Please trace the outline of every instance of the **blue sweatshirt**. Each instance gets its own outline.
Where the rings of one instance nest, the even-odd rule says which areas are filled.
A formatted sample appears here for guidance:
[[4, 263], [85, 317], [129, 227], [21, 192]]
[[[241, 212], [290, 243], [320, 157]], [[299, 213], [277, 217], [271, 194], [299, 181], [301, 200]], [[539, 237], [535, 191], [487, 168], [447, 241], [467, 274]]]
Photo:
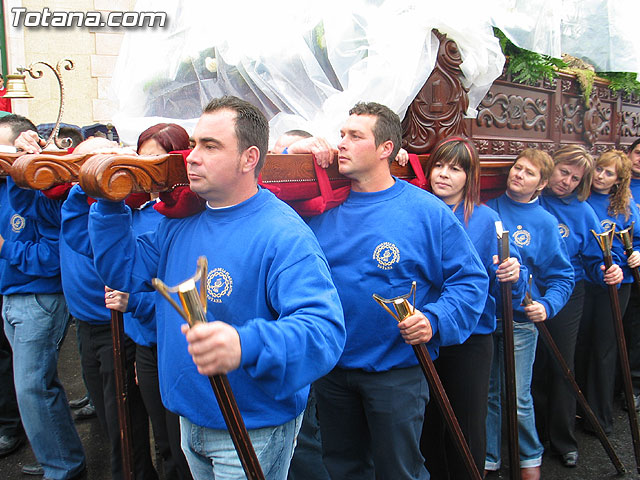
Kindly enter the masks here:
[[[0, 181], [0, 233], [5, 241], [0, 252], [0, 294], [6, 295], [17, 294], [46, 294], [61, 293], [59, 245], [60, 206], [56, 204], [47, 209], [37, 210], [33, 202], [36, 194], [32, 193], [24, 197], [25, 203], [14, 202], [12, 196], [20, 193], [11, 178]], [[11, 205], [15, 203], [19, 207], [17, 212]]]
[[[538, 198], [529, 203], [516, 202], [505, 194], [486, 203], [497, 212], [517, 245], [523, 262], [533, 276], [532, 295], [533, 300], [543, 304], [547, 313], [547, 318], [553, 318], [567, 302], [574, 288], [574, 272], [570, 262], [565, 243], [560, 236], [557, 219], [541, 207]], [[523, 306], [518, 306], [514, 311], [514, 321], [521, 322], [528, 322]]]
[[[469, 221], [465, 224], [463, 208], [458, 208], [454, 213], [465, 229], [489, 275], [489, 291], [484, 308], [473, 334], [488, 334], [493, 333], [496, 327], [496, 316], [502, 319], [502, 287], [496, 276], [496, 272], [499, 265], [493, 263], [493, 255], [499, 255], [497, 236], [494, 223], [501, 220], [497, 213], [486, 205], [476, 205]], [[526, 292], [528, 277], [528, 271], [526, 266], [521, 264], [519, 278], [517, 282], [512, 283], [512, 292], [513, 306], [517, 307], [522, 301]], [[510, 256], [518, 259], [519, 263], [523, 264], [518, 251], [518, 249], [510, 236]]]
[[586, 280], [591, 283], [605, 285], [602, 271], [599, 267], [604, 264], [602, 252], [591, 230], [601, 234], [602, 230], [598, 217], [588, 202], [582, 202], [577, 199], [577, 195], [573, 194], [564, 198], [560, 198], [552, 194], [547, 193], [540, 197], [540, 205], [557, 219], [561, 235], [565, 242], [571, 263], [574, 269], [575, 282]]
[[79, 185], [75, 185], [70, 191], [62, 207], [62, 220], [60, 246], [62, 281], [65, 296], [71, 314], [80, 320], [93, 325], [100, 325], [109, 324], [111, 320], [110, 310], [106, 308], [104, 297], [104, 283], [98, 275], [94, 265], [92, 251], [88, 233], [88, 224], [89, 206], [87, 202], [87, 196]]
[[[633, 198], [633, 200], [636, 205], [636, 206], [640, 211], [640, 179], [638, 179], [632, 178], [630, 182], [630, 188]], [[640, 226], [636, 227], [640, 229]], [[636, 228], [634, 225], [634, 229]]]
[[[296, 213], [267, 190], [259, 188], [258, 193], [240, 204], [222, 209], [210, 209], [183, 219], [163, 218], [156, 230], [140, 236], [136, 241], [132, 233], [130, 209], [123, 204], [100, 201], [91, 208], [90, 233], [97, 267], [108, 284], [118, 290], [132, 292], [152, 290], [151, 279], [157, 277], [172, 287], [193, 276], [200, 255], [208, 257], [207, 319], [228, 322], [238, 330], [242, 349], [240, 367], [229, 373], [228, 377], [246, 426], [250, 429], [280, 425], [294, 418], [304, 410], [310, 383], [330, 371], [341, 353], [345, 340], [344, 321], [337, 293], [331, 279], [327, 263], [313, 234]], [[188, 352], [186, 339], [179, 328], [185, 321], [164, 298], [156, 294], [159, 378], [163, 403], [172, 411], [201, 426], [219, 429], [226, 428], [207, 377], [199, 374]]]
[[[127, 306], [126, 312], [124, 316], [125, 327], [127, 334], [136, 344], [146, 346], [153, 346], [157, 344], [157, 338], [155, 312], [155, 306], [156, 296], [154, 292], [138, 292], [134, 293], [130, 293]], [[153, 208], [154, 202], [147, 202], [139, 208], [132, 210], [132, 225], [133, 231], [136, 236], [155, 230], [163, 216]]]
[[427, 345], [432, 357], [436, 357], [439, 346], [462, 344], [475, 328], [486, 301], [488, 286], [487, 273], [466, 233], [449, 208], [435, 196], [408, 183], [397, 180], [389, 189], [373, 193], [351, 192], [343, 204], [309, 220], [309, 225], [313, 230], [327, 256], [344, 311], [347, 334], [346, 346], [338, 364], [342, 368], [376, 372], [418, 365], [412, 347], [404, 342], [394, 319], [372, 299], [373, 292], [388, 299], [409, 292], [413, 280], [417, 281], [416, 307], [424, 313], [431, 323], [434, 335]]
[[[629, 203], [630, 214], [627, 220], [622, 213], [613, 217], [608, 214], [609, 198], [609, 194], [601, 194], [592, 191], [587, 201], [592, 207], [600, 221], [602, 231], [608, 230], [614, 223], [616, 227], [616, 231], [623, 230], [630, 226], [632, 222], [635, 222], [634, 226], [633, 245], [634, 250], [640, 250], [640, 214], [633, 200]], [[632, 283], [634, 280], [630, 269], [627, 263], [623, 245], [617, 234], [612, 245], [612, 253], [615, 262], [615, 255], [620, 259], [620, 267], [622, 268], [624, 275], [623, 283]]]

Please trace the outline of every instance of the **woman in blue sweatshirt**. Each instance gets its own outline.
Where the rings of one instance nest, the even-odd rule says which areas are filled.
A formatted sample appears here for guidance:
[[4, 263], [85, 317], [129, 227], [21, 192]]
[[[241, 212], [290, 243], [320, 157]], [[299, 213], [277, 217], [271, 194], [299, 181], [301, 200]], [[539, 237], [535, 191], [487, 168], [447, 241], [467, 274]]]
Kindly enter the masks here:
[[[506, 194], [488, 202], [489, 206], [496, 210], [518, 247], [523, 263], [533, 277], [531, 296], [533, 301], [530, 305], [517, 307], [514, 311], [514, 340], [521, 476], [523, 480], [536, 480], [540, 478], [543, 449], [536, 431], [533, 403], [530, 390], [537, 335], [533, 322], [540, 322], [554, 317], [562, 308], [569, 298], [574, 286], [574, 276], [565, 245], [559, 233], [557, 220], [540, 206], [537, 196], [544, 189], [553, 170], [553, 162], [548, 154], [539, 150], [525, 149], [518, 157], [508, 174]], [[492, 367], [487, 422], [487, 452], [485, 468], [490, 471], [500, 469], [500, 435], [501, 429], [500, 392], [502, 354], [497, 348]]]
[[[584, 201], [589, 195], [594, 165], [593, 158], [581, 145], [564, 145], [553, 155], [555, 166], [547, 187], [540, 198], [540, 205], [558, 219], [560, 232], [564, 240], [574, 270], [575, 286], [567, 304], [555, 317], [545, 322], [566, 363], [573, 371], [575, 347], [585, 296], [585, 281], [597, 285], [621, 283], [623, 275], [619, 266], [614, 264], [603, 277], [602, 252], [590, 230], [601, 231], [598, 218], [589, 204]], [[575, 435], [576, 402], [574, 394], [547, 348], [539, 344], [534, 367], [533, 394], [539, 434], [549, 439], [552, 451], [560, 456], [564, 467], [576, 467], [578, 451]]]
[[[135, 356], [136, 377], [145, 406], [152, 424], [155, 445], [163, 460], [165, 479], [170, 480], [186, 480], [192, 478], [187, 462], [180, 446], [180, 430], [179, 417], [164, 407], [161, 397], [158, 378], [157, 337], [155, 311], [155, 294], [151, 292], [126, 293], [106, 288], [105, 301], [106, 307], [124, 312], [124, 320], [129, 337], [136, 343]], [[138, 139], [137, 152], [141, 155], [161, 155], [173, 151], [189, 149], [189, 136], [185, 129], [176, 124], [162, 123], [153, 126], [142, 132]], [[155, 230], [163, 215], [153, 208], [155, 201], [149, 201], [137, 208], [131, 208], [133, 233], [138, 235]]]
[[[489, 290], [483, 312], [470, 337], [463, 344], [441, 347], [439, 356], [434, 362], [479, 471], [484, 469], [486, 449], [486, 418], [490, 371], [493, 355], [493, 333], [496, 327], [496, 310], [501, 311], [501, 282], [512, 282], [514, 304], [519, 305], [525, 293], [527, 273], [526, 268], [520, 271], [519, 256], [514, 243], [511, 249], [512, 257], [497, 265], [498, 246], [496, 239], [496, 224], [500, 219], [497, 213], [485, 205], [480, 205], [479, 161], [477, 151], [470, 140], [458, 137], [450, 137], [441, 141], [432, 152], [425, 173], [429, 180], [432, 192], [448, 205], [464, 227], [486, 269], [490, 279]], [[430, 402], [427, 407], [421, 444], [421, 448], [429, 471], [434, 478], [451, 479], [465, 478], [468, 474], [448, 434], [435, 402]]]
[[[617, 348], [607, 289], [595, 283], [587, 283], [584, 308], [577, 340], [576, 353], [577, 377], [583, 391], [598, 420], [606, 433], [611, 433], [613, 426], [613, 403]], [[633, 221], [638, 226], [640, 219], [636, 205], [632, 202], [629, 187], [631, 172], [630, 161], [622, 151], [611, 150], [602, 154], [597, 160], [588, 203], [592, 206], [600, 222], [601, 228], [607, 230], [615, 224], [616, 231], [629, 227]], [[621, 265], [624, 275], [624, 279], [618, 290], [621, 312], [625, 310], [628, 300], [633, 279], [630, 269], [640, 265], [640, 230], [635, 228], [633, 241], [634, 253], [626, 259], [623, 246], [619, 239], [614, 240], [612, 247], [613, 254], [622, 260]]]

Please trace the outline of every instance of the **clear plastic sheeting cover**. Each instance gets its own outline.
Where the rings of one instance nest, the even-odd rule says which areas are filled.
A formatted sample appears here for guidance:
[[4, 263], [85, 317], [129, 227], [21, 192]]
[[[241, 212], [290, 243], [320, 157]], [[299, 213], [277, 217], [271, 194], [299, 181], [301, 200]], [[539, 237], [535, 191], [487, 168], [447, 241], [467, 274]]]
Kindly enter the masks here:
[[492, 16], [492, 23], [503, 31], [516, 45], [529, 50], [559, 58], [565, 53], [581, 59], [595, 66], [596, 71], [640, 72], [640, 36], [638, 32], [637, 22], [640, 17], [640, 0], [491, 0], [494, 6], [487, 7]]
[[387, 105], [402, 117], [433, 69], [439, 43], [430, 31], [436, 27], [458, 43], [463, 60], [464, 83], [470, 90], [470, 115], [501, 72], [505, 60], [493, 35], [486, 10], [475, 1], [453, 2], [414, 0], [337, 0], [208, 1], [178, 2], [166, 0], [140, 0], [135, 7], [139, 11], [167, 11], [167, 27], [126, 32], [114, 73], [112, 90], [119, 107], [114, 122], [124, 143], [135, 143], [140, 132], [161, 120], [179, 123], [191, 132], [204, 107], [211, 98], [223, 95], [235, 95], [259, 106], [270, 120], [272, 143], [281, 133], [294, 128], [303, 128], [334, 143], [339, 140], [339, 129], [350, 107], [358, 101], [375, 101]]

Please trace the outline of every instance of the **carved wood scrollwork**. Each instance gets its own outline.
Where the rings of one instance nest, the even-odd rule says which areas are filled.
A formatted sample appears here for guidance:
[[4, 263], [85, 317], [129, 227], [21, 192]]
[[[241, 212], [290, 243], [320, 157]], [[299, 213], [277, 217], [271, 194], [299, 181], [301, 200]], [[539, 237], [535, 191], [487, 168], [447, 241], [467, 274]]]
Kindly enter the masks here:
[[21, 156], [21, 154], [13, 153], [0, 153], [0, 177], [5, 177], [10, 175], [11, 166], [15, 160]]
[[583, 116], [584, 108], [578, 99], [573, 99], [568, 103], [564, 104], [562, 107], [562, 133], [566, 134], [581, 133], [583, 132]]
[[55, 154], [24, 154], [15, 160], [11, 166], [10, 173], [13, 179], [19, 187], [40, 190], [45, 190], [57, 185], [70, 182], [74, 182], [78, 180], [79, 172], [82, 165], [90, 155], [80, 154], [69, 154], [65, 155]]
[[611, 118], [611, 108], [600, 101], [600, 97], [597, 95], [593, 95], [591, 99], [591, 107], [585, 112], [583, 121], [584, 129], [583, 136], [589, 145], [594, 145], [597, 141], [599, 136], [605, 136], [609, 135], [611, 126], [610, 122]]
[[[481, 103], [476, 121], [478, 126], [501, 128], [531, 130], [544, 132], [546, 129], [547, 100], [543, 99], [536, 99], [528, 98], [516, 95], [507, 95], [503, 93], [495, 94], [489, 91]], [[492, 110], [495, 106], [497, 111]]]
[[402, 122], [403, 136], [403, 147], [411, 152], [421, 154], [428, 153], [435, 145], [441, 139], [451, 135], [467, 135], [465, 123], [462, 118], [468, 107], [468, 97], [459, 77], [461, 74], [460, 65], [462, 61], [459, 49], [454, 41], [434, 30], [433, 33], [438, 37], [440, 44], [436, 64], [429, 78], [409, 107], [406, 115]]
[[620, 116], [621, 120], [620, 129], [620, 137], [636, 137], [640, 136], [640, 113], [636, 112], [623, 111]]
[[170, 190], [176, 186], [188, 184], [183, 158], [180, 154], [173, 154], [154, 156], [145, 156], [100, 154], [93, 156], [85, 162], [80, 172], [80, 182], [82, 187], [87, 194], [95, 198], [103, 198], [114, 201], [122, 200], [131, 193], [140, 192], [158, 192]]

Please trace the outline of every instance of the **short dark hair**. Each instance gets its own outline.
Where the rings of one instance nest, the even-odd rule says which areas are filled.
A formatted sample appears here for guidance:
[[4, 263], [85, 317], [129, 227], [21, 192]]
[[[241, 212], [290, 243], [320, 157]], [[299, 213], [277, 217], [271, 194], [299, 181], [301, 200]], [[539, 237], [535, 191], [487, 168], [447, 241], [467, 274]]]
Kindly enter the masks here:
[[15, 114], [11, 114], [0, 118], [0, 126], [7, 126], [11, 129], [12, 135], [12, 142], [15, 142], [20, 133], [25, 132], [31, 130], [37, 133], [37, 127], [27, 118], [23, 116]]
[[294, 129], [285, 132], [284, 135], [293, 136], [304, 138], [309, 138], [313, 136], [312, 134], [304, 130], [298, 129]]
[[148, 128], [140, 134], [137, 144], [137, 151], [139, 151], [142, 145], [149, 140], [154, 140], [167, 152], [183, 150], [189, 149], [189, 136], [185, 129], [179, 125], [174, 123], [160, 123]]
[[235, 132], [238, 142], [238, 149], [241, 153], [252, 146], [256, 146], [260, 153], [259, 160], [255, 170], [256, 177], [258, 176], [265, 162], [266, 156], [268, 150], [269, 132], [269, 128], [267, 120], [263, 113], [255, 106], [248, 102], [233, 96], [225, 96], [211, 100], [209, 104], [203, 109], [203, 114], [213, 113], [222, 110], [230, 110], [236, 112], [235, 127]]
[[373, 102], [359, 102], [349, 111], [349, 115], [369, 115], [377, 117], [373, 130], [376, 148], [385, 141], [392, 141], [393, 145], [393, 150], [389, 160], [390, 164], [394, 160], [401, 146], [402, 136], [401, 122], [397, 114], [387, 107], [381, 104]]
[[66, 126], [63, 126], [59, 128], [58, 134], [58, 138], [64, 139], [65, 138], [69, 138], [71, 141], [70, 148], [75, 147], [81, 143], [84, 139], [82, 133], [78, 128]]

